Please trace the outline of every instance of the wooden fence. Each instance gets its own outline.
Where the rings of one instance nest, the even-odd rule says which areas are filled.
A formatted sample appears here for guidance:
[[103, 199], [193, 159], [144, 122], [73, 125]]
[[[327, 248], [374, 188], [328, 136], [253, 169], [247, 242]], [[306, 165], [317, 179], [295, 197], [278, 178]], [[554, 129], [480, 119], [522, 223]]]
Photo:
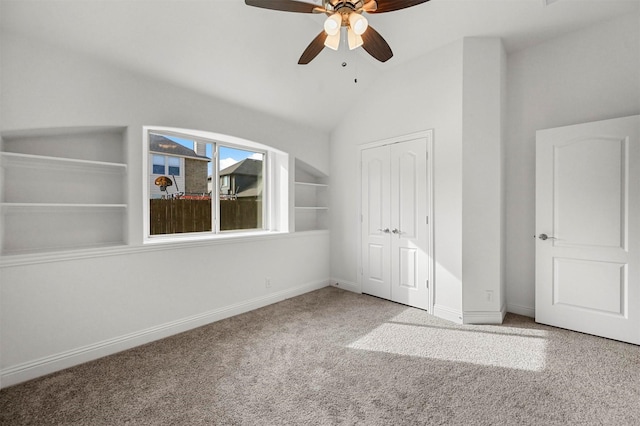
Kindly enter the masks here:
[[[212, 207], [211, 200], [179, 199], [150, 199], [150, 231], [151, 235], [197, 232], [211, 231], [211, 215]], [[262, 225], [262, 201], [239, 199], [235, 200], [220, 200], [220, 230], [249, 229], [260, 229]]]
[[234, 200], [220, 200], [220, 230], [249, 229], [262, 229], [262, 204], [261, 200], [247, 199], [236, 199]]

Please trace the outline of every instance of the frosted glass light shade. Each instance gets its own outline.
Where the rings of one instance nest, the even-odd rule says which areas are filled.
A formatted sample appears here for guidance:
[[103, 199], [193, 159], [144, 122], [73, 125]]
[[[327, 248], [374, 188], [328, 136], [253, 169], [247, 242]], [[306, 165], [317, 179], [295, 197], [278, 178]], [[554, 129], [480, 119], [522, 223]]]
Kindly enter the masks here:
[[363, 45], [363, 41], [362, 37], [350, 28], [348, 30], [348, 39], [349, 49], [352, 50]]
[[368, 22], [365, 17], [358, 13], [352, 12], [349, 16], [349, 23], [351, 28], [357, 35], [361, 35], [365, 32], [368, 27]]
[[339, 32], [342, 24], [342, 18], [339, 13], [335, 13], [327, 18], [324, 23], [324, 29], [326, 33], [330, 36], [334, 36], [335, 34]]
[[328, 35], [324, 43], [325, 46], [330, 48], [334, 50], [338, 50], [340, 42], [340, 31], [339, 31], [332, 35]]

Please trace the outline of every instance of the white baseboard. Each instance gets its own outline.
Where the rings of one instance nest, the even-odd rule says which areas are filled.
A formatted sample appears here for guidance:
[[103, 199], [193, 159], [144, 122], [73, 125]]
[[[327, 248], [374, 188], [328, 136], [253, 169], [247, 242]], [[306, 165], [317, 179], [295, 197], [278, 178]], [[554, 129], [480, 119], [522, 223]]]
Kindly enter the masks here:
[[463, 314], [463, 324], [502, 324], [507, 311], [506, 306], [504, 304], [500, 311], [465, 311]]
[[357, 283], [352, 282], [345, 280], [337, 278], [331, 278], [331, 284], [329, 285], [339, 288], [360, 294], [362, 293], [360, 285]]
[[179, 333], [230, 317], [266, 306], [331, 285], [332, 281], [326, 279], [251, 299], [227, 306], [132, 333], [45, 357], [6, 368], [0, 371], [0, 387], [6, 387], [90, 361]]
[[507, 306], [507, 312], [529, 317], [534, 318], [535, 318], [535, 308], [531, 307], [523, 306], [521, 305], [508, 303]]
[[462, 324], [462, 313], [453, 309], [436, 304], [434, 307], [434, 316], [459, 324]]

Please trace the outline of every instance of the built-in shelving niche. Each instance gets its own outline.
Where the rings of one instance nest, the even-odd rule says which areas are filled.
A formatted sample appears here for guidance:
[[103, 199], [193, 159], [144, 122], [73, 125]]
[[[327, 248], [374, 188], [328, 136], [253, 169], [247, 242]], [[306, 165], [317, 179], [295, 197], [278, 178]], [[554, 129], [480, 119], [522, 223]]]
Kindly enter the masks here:
[[295, 163], [295, 232], [328, 229], [329, 219], [329, 195], [328, 176], [309, 165], [296, 158]]
[[3, 226], [1, 250], [3, 255], [27, 254], [122, 245], [126, 243], [127, 202], [126, 187], [127, 166], [125, 159], [125, 127], [82, 127], [2, 132], [0, 163], [3, 172], [0, 187], [2, 192], [1, 205]]

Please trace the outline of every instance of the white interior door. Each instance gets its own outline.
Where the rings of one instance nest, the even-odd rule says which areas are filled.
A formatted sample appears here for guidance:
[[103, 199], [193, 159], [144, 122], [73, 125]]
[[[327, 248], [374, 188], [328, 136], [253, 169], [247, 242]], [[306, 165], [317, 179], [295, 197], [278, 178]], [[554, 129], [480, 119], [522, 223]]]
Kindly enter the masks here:
[[361, 158], [362, 162], [361, 193], [362, 224], [361, 228], [362, 244], [362, 288], [364, 293], [391, 300], [391, 290], [390, 283], [391, 277], [390, 264], [391, 260], [390, 205], [390, 177], [389, 146], [380, 147], [363, 150]]
[[430, 251], [429, 219], [428, 148], [426, 139], [422, 138], [362, 150], [362, 161], [362, 288], [363, 292], [394, 301], [427, 310], [430, 305], [429, 293]]
[[632, 343], [640, 344], [640, 145], [639, 140], [640, 116], [623, 118], [541, 131], [537, 132], [536, 172], [536, 321], [547, 324]]
[[429, 306], [428, 281], [429, 256], [427, 170], [427, 145], [423, 139], [390, 145], [391, 175], [391, 254], [391, 300], [427, 310]]

